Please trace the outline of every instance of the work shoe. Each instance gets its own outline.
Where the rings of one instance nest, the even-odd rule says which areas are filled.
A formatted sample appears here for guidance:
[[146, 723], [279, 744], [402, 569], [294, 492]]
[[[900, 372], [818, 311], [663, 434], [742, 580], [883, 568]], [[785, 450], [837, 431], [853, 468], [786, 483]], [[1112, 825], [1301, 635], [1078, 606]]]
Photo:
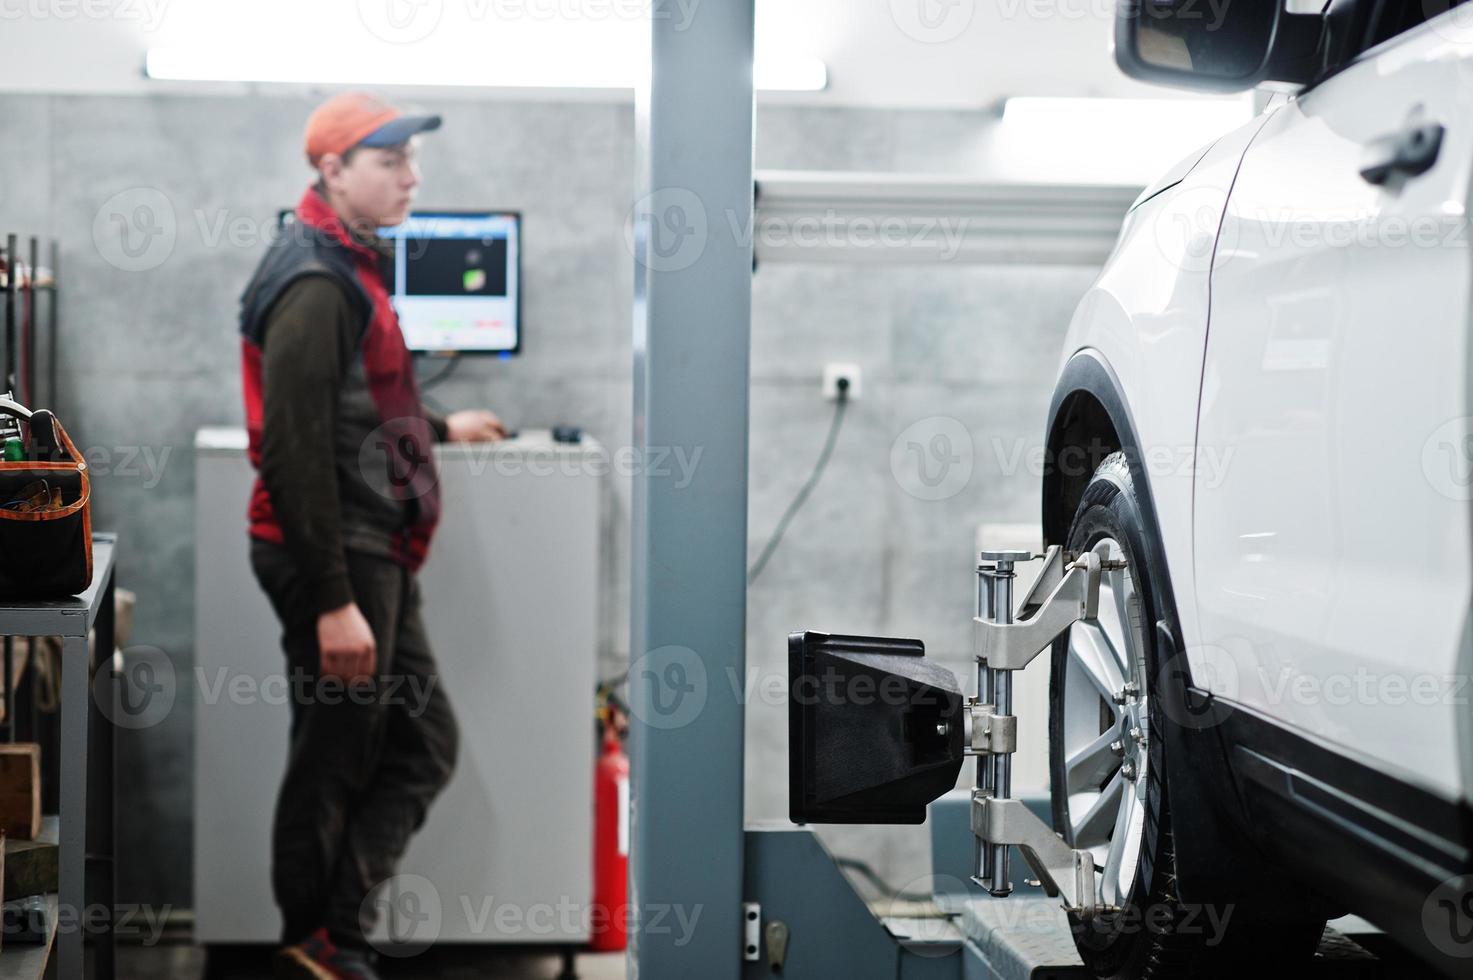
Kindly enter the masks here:
[[381, 980], [373, 966], [370, 954], [359, 950], [337, 946], [329, 937], [325, 928], [320, 928], [301, 942], [284, 947], [274, 957], [273, 971], [277, 980]]

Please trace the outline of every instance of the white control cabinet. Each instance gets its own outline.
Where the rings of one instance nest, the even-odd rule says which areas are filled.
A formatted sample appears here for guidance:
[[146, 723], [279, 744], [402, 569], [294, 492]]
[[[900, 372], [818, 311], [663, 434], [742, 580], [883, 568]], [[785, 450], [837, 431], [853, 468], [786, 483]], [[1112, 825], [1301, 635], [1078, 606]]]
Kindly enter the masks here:
[[[435, 939], [456, 942], [571, 943], [587, 939], [592, 870], [593, 704], [597, 634], [601, 479], [608, 458], [597, 444], [564, 445], [537, 431], [494, 445], [437, 446], [445, 511], [421, 578], [428, 632], [461, 730], [460, 754], [454, 779], [434, 805], [398, 869], [407, 888], [435, 893], [413, 897], [420, 916], [440, 905]], [[202, 429], [197, 435], [196, 642], [194, 674], [178, 680], [196, 705], [194, 892], [196, 941], [203, 943], [276, 942], [280, 926], [269, 883], [271, 820], [287, 751], [289, 715], [277, 621], [249, 568], [246, 510], [252, 479], [242, 429]], [[408, 935], [392, 921], [385, 927], [414, 941], [427, 938], [421, 926]]]

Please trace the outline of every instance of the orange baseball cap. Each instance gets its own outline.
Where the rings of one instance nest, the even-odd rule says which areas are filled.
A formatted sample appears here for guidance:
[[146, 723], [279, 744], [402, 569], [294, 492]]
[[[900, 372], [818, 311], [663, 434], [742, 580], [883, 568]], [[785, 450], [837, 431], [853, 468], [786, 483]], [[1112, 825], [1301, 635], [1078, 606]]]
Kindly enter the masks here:
[[410, 116], [368, 92], [346, 92], [333, 97], [314, 110], [307, 122], [305, 133], [305, 151], [311, 166], [317, 167], [323, 155], [330, 153], [342, 154], [358, 145], [377, 147], [393, 146], [405, 142], [415, 134], [438, 129], [443, 121], [439, 115]]

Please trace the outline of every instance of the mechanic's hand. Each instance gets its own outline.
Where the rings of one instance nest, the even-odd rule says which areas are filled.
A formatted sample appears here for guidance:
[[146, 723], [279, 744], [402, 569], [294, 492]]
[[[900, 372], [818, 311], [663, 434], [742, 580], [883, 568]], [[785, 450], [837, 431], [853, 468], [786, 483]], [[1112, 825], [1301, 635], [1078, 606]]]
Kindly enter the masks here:
[[491, 412], [483, 410], [466, 410], [452, 413], [447, 418], [448, 440], [455, 442], [490, 442], [507, 438], [507, 430], [497, 416]]
[[323, 613], [318, 617], [317, 630], [320, 654], [320, 671], [323, 677], [336, 677], [350, 683], [360, 683], [372, 679], [376, 670], [376, 647], [371, 628], [357, 605], [350, 603], [337, 609]]

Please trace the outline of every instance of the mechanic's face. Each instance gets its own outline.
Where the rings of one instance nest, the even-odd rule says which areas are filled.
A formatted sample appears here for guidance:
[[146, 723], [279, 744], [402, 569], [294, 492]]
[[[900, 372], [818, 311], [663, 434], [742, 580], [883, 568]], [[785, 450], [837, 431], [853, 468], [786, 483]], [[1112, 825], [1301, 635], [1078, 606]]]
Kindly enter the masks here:
[[379, 227], [400, 224], [408, 215], [421, 177], [416, 159], [417, 139], [398, 146], [381, 148], [361, 147], [351, 154], [347, 162], [329, 155], [322, 160], [321, 171], [331, 199], [346, 221]]

